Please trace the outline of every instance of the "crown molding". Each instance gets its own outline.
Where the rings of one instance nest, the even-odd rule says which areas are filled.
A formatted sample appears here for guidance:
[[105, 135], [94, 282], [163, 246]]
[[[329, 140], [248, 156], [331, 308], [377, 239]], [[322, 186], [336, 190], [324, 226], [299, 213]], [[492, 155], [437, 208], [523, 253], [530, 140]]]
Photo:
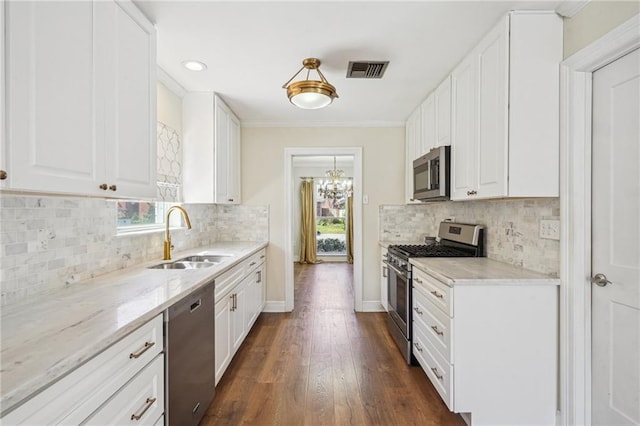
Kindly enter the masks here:
[[159, 66], [157, 66], [157, 77], [158, 81], [162, 83], [172, 92], [182, 99], [187, 92], [187, 90], [170, 75], [163, 69]]
[[555, 10], [555, 12], [564, 18], [570, 18], [574, 16], [588, 4], [590, 0], [564, 0]]
[[289, 122], [271, 121], [256, 121], [249, 120], [245, 121], [241, 121], [241, 127], [246, 128], [318, 128], [323, 127], [346, 128], [388, 128], [405, 127], [405, 121], [372, 121], [336, 122], [329, 121], [325, 122], [309, 121], [293, 121]]

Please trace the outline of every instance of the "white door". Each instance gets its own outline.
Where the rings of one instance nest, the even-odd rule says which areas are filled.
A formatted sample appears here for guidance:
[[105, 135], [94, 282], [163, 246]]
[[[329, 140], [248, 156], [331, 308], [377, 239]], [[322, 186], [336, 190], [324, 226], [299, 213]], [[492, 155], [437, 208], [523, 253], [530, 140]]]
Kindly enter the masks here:
[[602, 425], [640, 425], [640, 125], [640, 51], [637, 50], [593, 73], [593, 126], [592, 195], [592, 277], [603, 273], [599, 283], [592, 284], [592, 423]]

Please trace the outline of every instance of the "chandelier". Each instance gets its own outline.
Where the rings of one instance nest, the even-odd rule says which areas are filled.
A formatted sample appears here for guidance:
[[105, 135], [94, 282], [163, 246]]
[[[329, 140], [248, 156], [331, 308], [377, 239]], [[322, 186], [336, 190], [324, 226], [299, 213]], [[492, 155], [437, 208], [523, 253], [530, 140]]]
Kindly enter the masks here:
[[352, 179], [348, 178], [345, 178], [345, 172], [342, 170], [338, 170], [336, 166], [336, 157], [334, 157], [334, 165], [333, 170], [326, 171], [325, 175], [326, 179], [322, 179], [318, 181], [318, 195], [326, 199], [331, 199], [336, 200], [353, 195]]
[[[303, 67], [298, 70], [281, 88], [287, 89], [288, 97], [291, 103], [303, 109], [318, 109], [323, 108], [332, 103], [333, 99], [338, 97], [335, 87], [329, 83], [320, 70], [320, 60], [316, 58], [307, 58], [303, 60]], [[306, 79], [291, 83], [291, 81], [299, 75], [306, 67], [307, 71]], [[321, 80], [310, 80], [309, 77], [312, 70], [315, 70]]]

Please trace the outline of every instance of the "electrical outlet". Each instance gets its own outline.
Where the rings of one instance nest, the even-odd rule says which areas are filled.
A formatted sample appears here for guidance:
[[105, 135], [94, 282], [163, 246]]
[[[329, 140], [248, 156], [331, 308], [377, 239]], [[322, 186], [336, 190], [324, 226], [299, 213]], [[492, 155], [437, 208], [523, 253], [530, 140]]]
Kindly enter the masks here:
[[556, 240], [560, 240], [560, 223], [559, 219], [555, 218], [544, 218], [540, 220], [539, 227], [539, 234], [540, 238], [547, 239]]

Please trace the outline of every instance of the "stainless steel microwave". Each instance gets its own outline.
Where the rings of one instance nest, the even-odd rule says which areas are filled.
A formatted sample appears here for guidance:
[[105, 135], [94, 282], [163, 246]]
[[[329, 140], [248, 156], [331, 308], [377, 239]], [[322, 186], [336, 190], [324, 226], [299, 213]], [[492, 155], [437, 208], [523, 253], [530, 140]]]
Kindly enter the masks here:
[[424, 155], [413, 161], [413, 199], [423, 201], [433, 201], [448, 200], [450, 195], [450, 146], [443, 146], [434, 148]]

